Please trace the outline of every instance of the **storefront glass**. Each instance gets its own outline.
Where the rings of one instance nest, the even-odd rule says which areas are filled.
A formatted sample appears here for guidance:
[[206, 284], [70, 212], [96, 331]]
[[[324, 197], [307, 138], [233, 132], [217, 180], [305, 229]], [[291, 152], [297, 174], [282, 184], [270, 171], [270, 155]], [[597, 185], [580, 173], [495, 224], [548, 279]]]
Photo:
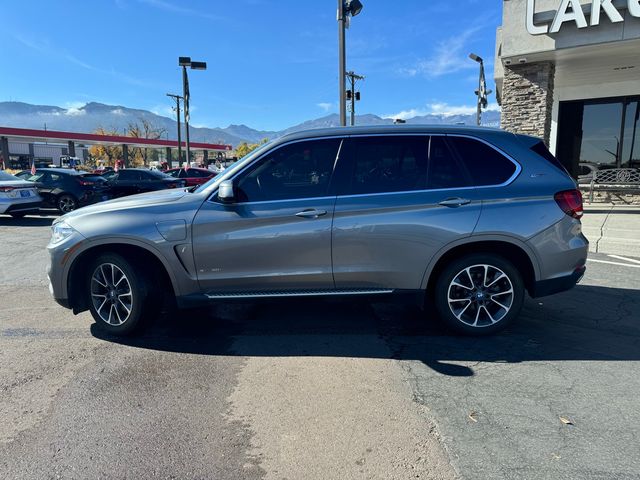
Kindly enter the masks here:
[[622, 98], [561, 102], [560, 105], [556, 156], [575, 177], [603, 169], [627, 167], [636, 168], [640, 167], [640, 100], [636, 97], [622, 97]]
[[623, 139], [623, 145], [621, 159], [621, 166], [624, 168], [640, 168], [640, 100], [633, 100], [628, 103], [626, 109]]

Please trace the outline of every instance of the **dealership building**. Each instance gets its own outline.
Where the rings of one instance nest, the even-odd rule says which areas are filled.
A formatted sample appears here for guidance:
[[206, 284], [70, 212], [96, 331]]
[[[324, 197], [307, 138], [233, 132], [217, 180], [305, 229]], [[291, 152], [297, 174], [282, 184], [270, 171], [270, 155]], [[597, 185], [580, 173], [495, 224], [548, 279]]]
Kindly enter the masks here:
[[640, 168], [640, 0], [503, 0], [503, 22], [497, 33], [495, 71], [498, 100], [502, 108], [501, 126], [506, 130], [538, 136], [544, 139], [550, 149], [575, 177], [584, 174], [589, 164], [597, 170], [616, 168]]

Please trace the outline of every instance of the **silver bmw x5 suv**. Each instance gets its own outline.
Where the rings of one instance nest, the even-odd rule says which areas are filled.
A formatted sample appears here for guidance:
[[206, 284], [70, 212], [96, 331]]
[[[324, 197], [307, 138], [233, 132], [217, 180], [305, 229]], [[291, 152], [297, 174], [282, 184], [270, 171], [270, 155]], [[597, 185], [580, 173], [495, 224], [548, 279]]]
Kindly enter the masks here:
[[54, 300], [77, 313], [89, 309], [96, 322], [113, 335], [129, 334], [156, 315], [163, 298], [169, 291], [181, 308], [240, 298], [342, 295], [377, 297], [410, 294], [401, 298], [434, 305], [441, 320], [449, 327], [464, 334], [484, 335], [501, 330], [519, 315], [526, 292], [533, 298], [571, 289], [584, 274], [588, 243], [581, 230], [582, 200], [576, 184], [539, 139], [492, 129], [403, 125], [315, 130], [288, 135], [258, 149], [207, 183], [192, 190], [178, 189], [137, 195], [86, 207], [60, 217], [51, 228], [49, 280]]

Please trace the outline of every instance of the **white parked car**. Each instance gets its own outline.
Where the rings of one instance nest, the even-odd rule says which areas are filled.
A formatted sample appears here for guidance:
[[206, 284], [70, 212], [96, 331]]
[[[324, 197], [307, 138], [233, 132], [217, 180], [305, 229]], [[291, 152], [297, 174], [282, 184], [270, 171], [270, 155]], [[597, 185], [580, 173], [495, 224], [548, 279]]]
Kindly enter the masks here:
[[0, 214], [8, 214], [16, 218], [20, 218], [27, 214], [34, 213], [38, 213], [42, 200], [34, 183], [19, 178], [0, 170]]

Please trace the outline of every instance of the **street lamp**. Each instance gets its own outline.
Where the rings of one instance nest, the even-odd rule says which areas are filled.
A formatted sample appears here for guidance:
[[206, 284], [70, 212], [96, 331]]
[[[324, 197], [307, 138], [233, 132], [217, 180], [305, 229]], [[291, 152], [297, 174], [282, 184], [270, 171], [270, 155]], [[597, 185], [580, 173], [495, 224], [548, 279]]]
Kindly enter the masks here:
[[477, 108], [476, 123], [479, 127], [481, 124], [481, 120], [482, 108], [486, 109], [488, 102], [488, 95], [492, 93], [492, 91], [487, 89], [485, 76], [483, 59], [479, 56], [473, 53], [469, 53], [469, 58], [478, 63], [480, 68], [479, 75], [479, 83], [478, 90], [474, 91], [477, 97]]
[[[167, 93], [166, 95], [176, 101], [176, 107], [173, 107], [177, 114], [177, 133], [178, 155], [178, 162], [179, 168], [181, 165], [182, 158], [181, 139], [180, 113], [180, 99], [184, 100], [183, 97], [176, 94], [171, 94]], [[169, 157], [168, 162], [169, 168], [172, 168], [172, 161]]]
[[[184, 114], [186, 134], [185, 136], [186, 146], [186, 161], [188, 166], [190, 166], [190, 151], [189, 128], [189, 97], [190, 99], [189, 87], [187, 71], [187, 67], [196, 70], [207, 70], [206, 62], [202, 62], [192, 61], [190, 57], [179, 57], [179, 66], [181, 66], [183, 70], [183, 94]], [[181, 157], [178, 164], [181, 168]]]
[[346, 66], [345, 27], [348, 22], [348, 16], [356, 17], [362, 10], [363, 6], [360, 0], [338, 0], [338, 12], [337, 17], [339, 29], [339, 80], [340, 114], [340, 126], [346, 126], [346, 88], [345, 84]]

